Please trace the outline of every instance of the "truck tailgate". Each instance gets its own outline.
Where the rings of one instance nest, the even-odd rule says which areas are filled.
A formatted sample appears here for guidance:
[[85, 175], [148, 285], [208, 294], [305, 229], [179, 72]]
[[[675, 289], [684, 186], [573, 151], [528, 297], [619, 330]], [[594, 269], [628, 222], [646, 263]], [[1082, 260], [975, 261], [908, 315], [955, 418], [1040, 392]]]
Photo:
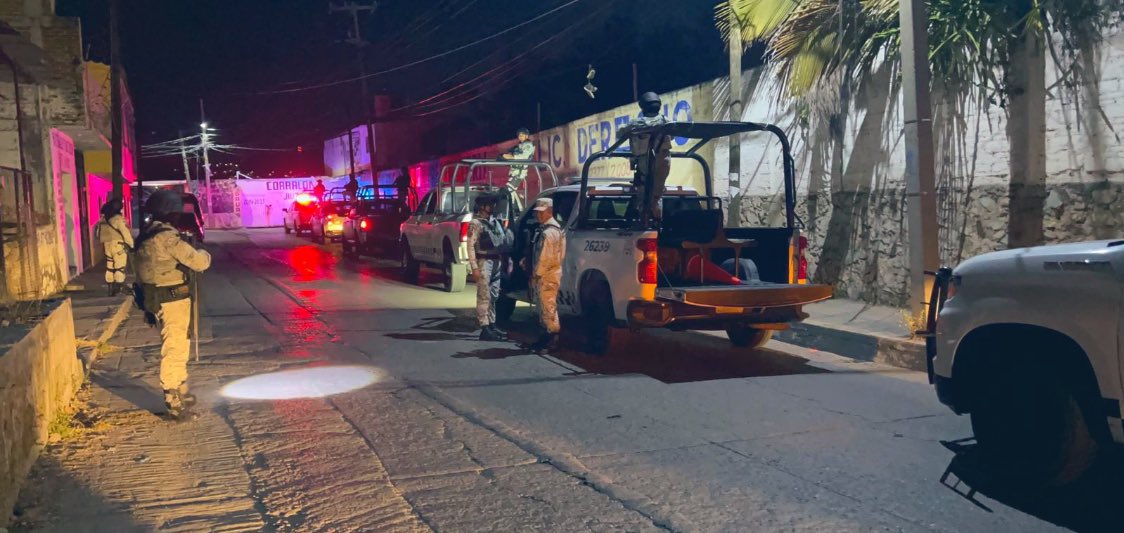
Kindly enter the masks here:
[[751, 285], [684, 287], [680, 288], [657, 288], [656, 298], [697, 306], [724, 308], [756, 308], [785, 307], [803, 305], [829, 299], [833, 293], [833, 288], [829, 285], [799, 284], [760, 283]]

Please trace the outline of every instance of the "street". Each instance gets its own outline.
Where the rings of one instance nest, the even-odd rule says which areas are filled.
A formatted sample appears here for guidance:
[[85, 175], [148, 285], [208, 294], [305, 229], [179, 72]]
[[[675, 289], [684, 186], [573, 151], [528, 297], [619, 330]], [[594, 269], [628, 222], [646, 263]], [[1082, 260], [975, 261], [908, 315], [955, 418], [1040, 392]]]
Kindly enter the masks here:
[[[969, 421], [940, 406], [923, 374], [773, 342], [761, 351], [734, 351], [723, 336], [664, 332], [638, 334], [625, 352], [592, 359], [569, 347], [556, 356], [531, 355], [512, 344], [476, 341], [472, 286], [460, 294], [442, 293], [436, 273], [427, 288], [404, 284], [393, 261], [341, 259], [338, 245], [320, 246], [272, 229], [208, 233], [215, 264], [204, 276], [201, 363], [191, 363], [191, 384], [200, 397], [199, 420], [172, 425], [145, 412], [160, 405], [155, 376], [159, 337], [133, 314], [91, 376], [127, 414], [104, 417], [109, 428], [49, 448], [20, 499], [23, 510], [38, 509], [27, 529], [111, 531], [136, 530], [434, 531], [793, 531], [1049, 531], [1058, 523], [1075, 527], [1090, 508], [1068, 502], [1066, 517], [1031, 504], [1010, 506], [983, 491], [971, 495], [964, 471], [945, 475], [956, 457], [942, 442], [972, 437]], [[513, 335], [531, 335], [529, 308], [518, 308]]]

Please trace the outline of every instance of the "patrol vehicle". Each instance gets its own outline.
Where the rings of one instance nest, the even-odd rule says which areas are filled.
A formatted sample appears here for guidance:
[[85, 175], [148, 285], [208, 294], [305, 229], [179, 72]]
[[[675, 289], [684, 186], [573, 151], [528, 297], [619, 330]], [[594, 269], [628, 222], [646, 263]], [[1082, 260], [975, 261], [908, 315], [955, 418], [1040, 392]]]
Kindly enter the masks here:
[[344, 219], [341, 241], [343, 255], [350, 256], [363, 254], [370, 255], [380, 254], [392, 258], [398, 257], [402, 223], [410, 217], [411, 207], [419, 204], [414, 187], [406, 188], [406, 197], [401, 197], [399, 189], [394, 185], [363, 186], [358, 192], [357, 200]]
[[[421, 267], [426, 266], [442, 270], [445, 291], [459, 292], [464, 290], [470, 270], [468, 264], [467, 239], [475, 198], [483, 194], [494, 194], [500, 196], [494, 213], [506, 223], [522, 212], [529, 189], [533, 197], [558, 183], [552, 168], [546, 163], [527, 160], [504, 160], [466, 159], [443, 167], [436, 188], [423, 197], [414, 213], [401, 225], [402, 245], [402, 264], [407, 282], [417, 283]], [[508, 171], [514, 167], [526, 167], [527, 176], [514, 191], [506, 187]]]
[[1076, 480], [1093, 463], [1098, 451], [1114, 443], [1124, 443], [1121, 412], [1124, 395], [1124, 346], [1124, 240], [1052, 245], [1001, 251], [977, 256], [952, 269], [936, 272], [926, 333], [929, 377], [941, 402], [959, 414], [969, 414], [979, 448], [990, 465], [1023, 481], [1060, 485]]
[[334, 241], [342, 238], [345, 220], [352, 208], [352, 201], [343, 188], [334, 188], [324, 194], [313, 211], [310, 220], [310, 234], [313, 241], [323, 244], [330, 240]]
[[[627, 139], [619, 140], [605, 151], [592, 155], [584, 164], [579, 184], [553, 189], [542, 194], [553, 199], [557, 216], [564, 217], [567, 243], [558, 306], [560, 315], [581, 318], [589, 352], [603, 353], [629, 329], [662, 328], [677, 330], [724, 330], [735, 347], [760, 347], [777, 331], [805, 318], [802, 306], [831, 297], [831, 286], [807, 284], [806, 239], [801, 236], [795, 213], [795, 170], [787, 136], [776, 126], [742, 122], [670, 123], [638, 129], [633, 133], [685, 138], [695, 141], [686, 152], [672, 152], [673, 163], [697, 165], [705, 183], [704, 195], [688, 188], [668, 187], [656, 200], [662, 204], [662, 219], [656, 222], [638, 214], [649, 210], [647, 195], [637, 195], [629, 180], [610, 180], [590, 178], [591, 165], [607, 158], [633, 158], [631, 151], [619, 149]], [[781, 228], [724, 228], [720, 200], [714, 195], [710, 167], [697, 151], [713, 139], [748, 132], [768, 132], [778, 137], [783, 151], [785, 223]], [[530, 301], [525, 272], [517, 267], [496, 310], [502, 320], [510, 317], [515, 300]], [[517, 260], [530, 253], [534, 223], [527, 213], [518, 221], [514, 254]]]

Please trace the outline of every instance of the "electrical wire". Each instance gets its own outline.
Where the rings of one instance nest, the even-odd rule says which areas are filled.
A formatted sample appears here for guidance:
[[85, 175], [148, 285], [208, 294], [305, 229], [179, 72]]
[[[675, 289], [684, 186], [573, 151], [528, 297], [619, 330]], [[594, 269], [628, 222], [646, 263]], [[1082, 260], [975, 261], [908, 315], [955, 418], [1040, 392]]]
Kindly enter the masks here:
[[294, 88], [269, 91], [261, 91], [253, 94], [263, 95], [276, 94], [288, 94], [309, 91], [351, 83], [399, 71], [445, 57], [491, 40], [538, 21], [577, 3], [582, 0], [570, 0], [565, 3], [528, 20], [477, 40], [431, 56], [401, 65], [361, 76], [357, 76], [346, 79]]

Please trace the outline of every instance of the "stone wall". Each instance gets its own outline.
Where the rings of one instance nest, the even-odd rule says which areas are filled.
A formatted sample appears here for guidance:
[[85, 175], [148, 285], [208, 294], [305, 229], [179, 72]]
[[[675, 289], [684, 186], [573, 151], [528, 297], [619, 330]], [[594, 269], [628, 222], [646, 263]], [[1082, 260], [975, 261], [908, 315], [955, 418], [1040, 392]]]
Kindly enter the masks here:
[[71, 300], [65, 299], [48, 304], [49, 315], [31, 329], [27, 335], [13, 345], [0, 347], [0, 404], [5, 408], [0, 411], [0, 508], [4, 513], [0, 519], [0, 526], [4, 525], [17, 496], [21, 484], [35, 460], [42, 445], [47, 441], [49, 424], [61, 409], [65, 409], [84, 380], [82, 363], [77, 356]]
[[[872, 86], [886, 88], [855, 96], [851, 110], [844, 116], [820, 117], [804, 113], [777, 95], [769, 81], [756, 70], [746, 74], [746, 120], [780, 124], [790, 136], [797, 164], [798, 210], [810, 242], [809, 267], [814, 280], [835, 285], [838, 295], [878, 304], [901, 306], [908, 304], [908, 238], [904, 184], [905, 158], [902, 133], [902, 103], [891, 78], [881, 71], [870, 75], [886, 77]], [[1048, 243], [1124, 238], [1124, 152], [1117, 131], [1124, 126], [1124, 34], [1110, 36], [1098, 56], [1095, 82], [1071, 91], [1051, 90], [1047, 102], [1047, 174], [1043, 202], [1043, 240]], [[1004, 109], [945, 103], [938, 91], [934, 96], [934, 127], [937, 143], [939, 238], [942, 264], [954, 265], [972, 256], [1008, 247], [1008, 146]], [[778, 143], [762, 135], [746, 135], [741, 144], [741, 197], [731, 200], [732, 219], [746, 225], [776, 225], [782, 221], [783, 186]], [[728, 165], [728, 149], [719, 145], [712, 164], [721, 180]], [[1060, 68], [1048, 65], [1047, 87], [1055, 84]], [[721, 80], [715, 83], [716, 101], [721, 93]], [[716, 191], [726, 191], [725, 183], [717, 183]]]

